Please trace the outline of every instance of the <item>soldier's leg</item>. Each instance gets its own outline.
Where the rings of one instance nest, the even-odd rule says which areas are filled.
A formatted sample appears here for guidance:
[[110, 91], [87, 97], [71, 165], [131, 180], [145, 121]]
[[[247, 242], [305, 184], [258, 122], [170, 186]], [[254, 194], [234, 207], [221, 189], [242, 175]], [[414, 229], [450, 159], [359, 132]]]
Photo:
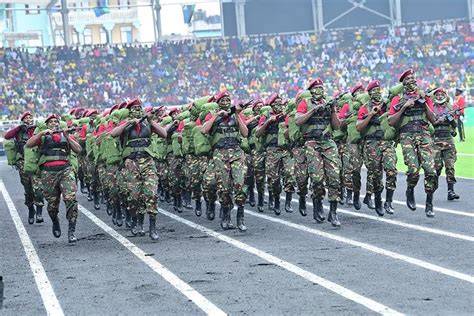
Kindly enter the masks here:
[[206, 165], [205, 174], [204, 172], [203, 179], [202, 188], [203, 196], [206, 202], [206, 215], [209, 220], [213, 220], [215, 216], [215, 203], [217, 199], [216, 190], [217, 192], [216, 171], [215, 166], [214, 159], [209, 159]]
[[446, 175], [446, 179], [448, 187], [448, 200], [452, 200], [459, 199], [459, 195], [455, 193], [454, 188], [454, 184], [456, 183], [455, 172], [455, 163], [457, 159], [457, 152], [454, 143], [448, 143], [444, 155], [445, 169]]
[[149, 215], [149, 235], [152, 240], [158, 240], [158, 233], [156, 228], [157, 204], [158, 199], [157, 194], [157, 185], [158, 179], [156, 171], [156, 167], [153, 158], [149, 157], [148, 158], [141, 160], [139, 165], [141, 177], [141, 194], [145, 203], [145, 209], [140, 210], [140, 216], [144, 216], [145, 210]]
[[[237, 206], [237, 226], [240, 231], [246, 231], [247, 229], [244, 222], [244, 207], [246, 199], [246, 194], [247, 190], [245, 182], [245, 176], [248, 171], [247, 166], [245, 162], [245, 153], [240, 150], [236, 150], [234, 154], [230, 164], [231, 168], [231, 175], [233, 184], [233, 188], [235, 199], [235, 203]], [[230, 218], [231, 214], [229, 209], [228, 220], [227, 225], [231, 224]]]
[[338, 148], [338, 152], [341, 163], [340, 176], [340, 181], [341, 185], [340, 190], [340, 204], [343, 205], [349, 202], [349, 200], [352, 200], [352, 195], [352, 191], [350, 192], [351, 194], [350, 196], [348, 196], [346, 188], [344, 186], [344, 165], [343, 167], [344, 151], [345, 145], [344, 141], [339, 141], [337, 142], [336, 143]]
[[58, 239], [61, 235], [61, 231], [58, 216], [61, 193], [59, 186], [60, 177], [58, 176], [58, 172], [56, 172], [41, 170], [41, 182], [42, 180], [44, 190], [43, 191], [44, 197], [47, 203], [47, 208], [48, 214], [51, 219], [53, 224], [52, 229], [53, 235]]
[[28, 222], [30, 225], [34, 223], [34, 219], [36, 211], [34, 207], [34, 192], [32, 182], [32, 176], [24, 171], [24, 160], [19, 160], [16, 164], [19, 174], [21, 183], [23, 187], [24, 191], [24, 203], [28, 209]]
[[43, 193], [40, 176], [36, 174], [32, 174], [34, 175], [31, 175], [31, 180], [33, 189], [34, 197], [34, 203], [36, 207], [36, 223], [41, 223], [44, 221], [42, 216], [42, 212], [44, 204]]
[[231, 150], [225, 150], [221, 149], [219, 150], [215, 150], [213, 156], [215, 167], [217, 185], [217, 189], [222, 209], [221, 224], [222, 229], [226, 230], [234, 227], [231, 223], [229, 215], [233, 207], [232, 195], [232, 191], [233, 187], [231, 173], [231, 157], [232, 153]]
[[247, 172], [245, 178], [245, 182], [248, 189], [248, 201], [250, 206], [253, 207], [255, 206], [255, 173], [254, 169], [253, 156], [249, 153], [246, 154], [246, 159], [245, 163], [247, 168]]
[[183, 173], [183, 182], [182, 180], [183, 190], [182, 194], [183, 202], [183, 206], [188, 209], [192, 209], [191, 194], [191, 172], [192, 168], [195, 168], [195, 164], [194, 155], [189, 154], [184, 157], [182, 165]]
[[414, 140], [412, 134], [404, 134], [406, 133], [400, 135], [400, 144], [401, 144], [404, 162], [407, 167], [406, 178], [407, 176], [407, 185], [406, 196], [407, 204], [408, 208], [412, 210], [416, 210], [416, 204], [414, 194], [414, 188], [417, 184], [419, 179], [420, 166]]
[[75, 231], [78, 214], [78, 203], [76, 197], [76, 190], [77, 192], [75, 174], [71, 166], [60, 172], [60, 176], [59, 185], [60, 189], [66, 208], [66, 217], [68, 221], [68, 240], [70, 243], [78, 241], [75, 235]]
[[271, 207], [269, 202], [269, 210], [273, 210], [276, 215], [280, 215], [280, 206], [279, 202], [281, 190], [281, 186], [280, 171], [281, 156], [277, 148], [268, 148], [266, 158], [266, 170], [267, 180], [270, 193], [271, 192], [275, 202], [279, 203], [272, 208]]
[[325, 219], [324, 214], [322, 203], [325, 193], [324, 185], [325, 177], [324, 164], [322, 154], [322, 150], [320, 146], [315, 144], [310, 143], [309, 145], [307, 142], [305, 150], [307, 161], [308, 171], [308, 175], [311, 180], [312, 196], [311, 194], [313, 205], [313, 217], [318, 223], [322, 223]]
[[307, 161], [304, 146], [299, 146], [292, 149], [294, 162], [295, 178], [297, 186], [297, 193], [299, 196], [299, 211], [302, 216], [307, 216], [306, 209], [306, 196], [308, 192], [308, 180]]
[[433, 195], [436, 190], [438, 186], [438, 178], [434, 166], [434, 155], [433, 142], [431, 136], [427, 133], [425, 133], [417, 136], [418, 154], [421, 166], [424, 171], [424, 183], [425, 191], [427, 195], [426, 199], [425, 212], [427, 217], [434, 217], [433, 206]]
[[294, 211], [293, 210], [291, 205], [292, 195], [295, 191], [296, 182], [295, 171], [295, 163], [290, 151], [286, 150], [285, 154], [282, 159], [282, 172], [283, 176], [284, 192], [286, 193], [285, 204], [285, 211], [290, 213]]
[[328, 194], [328, 199], [330, 203], [330, 211], [328, 215], [328, 220], [332, 226], [340, 228], [341, 224], [338, 218], [337, 211], [338, 201], [340, 197], [339, 191], [340, 189], [339, 174], [341, 166], [341, 162], [338, 153], [336, 144], [332, 140], [324, 141], [324, 148], [322, 148], [323, 168], [327, 180]]
[[184, 183], [184, 174], [182, 166], [183, 166], [183, 158], [179, 157], [173, 157], [170, 162], [170, 183], [174, 199], [174, 210], [180, 213], [182, 212], [182, 197], [181, 195], [183, 191]]
[[393, 199], [393, 195], [396, 188], [397, 176], [397, 157], [395, 143], [392, 141], [385, 141], [383, 145], [383, 156], [382, 158], [383, 168], [385, 172], [386, 180], [386, 200], [384, 206], [385, 212], [389, 214], [393, 214], [394, 210], [392, 203]]
[[143, 205], [138, 193], [141, 188], [140, 169], [136, 160], [126, 159], [124, 166], [124, 176], [126, 180], [127, 192], [128, 192], [127, 197], [128, 210], [129, 210], [132, 221], [131, 226], [133, 235], [138, 234], [138, 215]]
[[383, 190], [383, 179], [382, 154], [383, 150], [382, 149], [383, 141], [371, 140], [366, 140], [364, 150], [364, 160], [367, 167], [367, 177], [372, 183], [371, 188], [372, 186], [375, 194], [375, 210], [379, 216], [384, 216], [384, 210], [382, 206], [382, 201], [381, 194]]
[[255, 181], [258, 195], [257, 208], [259, 212], [264, 212], [264, 202], [265, 180], [265, 153], [259, 152], [256, 150], [252, 151], [253, 157], [253, 167], [255, 175]]

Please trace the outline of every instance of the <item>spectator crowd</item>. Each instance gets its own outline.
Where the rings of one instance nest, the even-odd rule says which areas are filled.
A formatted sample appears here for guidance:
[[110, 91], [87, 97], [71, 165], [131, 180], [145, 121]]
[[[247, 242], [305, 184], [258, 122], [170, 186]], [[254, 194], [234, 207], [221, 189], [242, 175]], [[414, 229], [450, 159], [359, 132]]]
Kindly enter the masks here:
[[474, 21], [440, 21], [395, 27], [370, 27], [346, 30], [330, 30], [318, 35], [312, 33], [277, 35], [262, 35], [243, 38], [198, 39], [175, 42], [161, 42], [151, 46], [135, 45], [118, 46], [114, 45], [38, 48], [34, 51], [23, 49], [0, 48], [0, 119], [16, 119], [26, 108], [41, 116], [53, 112], [63, 112], [71, 107], [80, 106], [108, 107], [127, 98], [141, 97], [145, 103], [172, 105], [187, 103], [189, 99], [227, 89], [237, 98], [244, 99], [264, 98], [273, 91], [292, 98], [306, 83], [309, 78], [320, 77], [325, 80], [330, 94], [336, 90], [344, 90], [358, 82], [366, 83], [372, 79], [379, 79], [387, 87], [396, 83], [399, 73], [408, 68], [415, 68], [421, 87], [426, 88], [441, 86], [448, 90], [457, 87], [472, 87], [474, 59]]

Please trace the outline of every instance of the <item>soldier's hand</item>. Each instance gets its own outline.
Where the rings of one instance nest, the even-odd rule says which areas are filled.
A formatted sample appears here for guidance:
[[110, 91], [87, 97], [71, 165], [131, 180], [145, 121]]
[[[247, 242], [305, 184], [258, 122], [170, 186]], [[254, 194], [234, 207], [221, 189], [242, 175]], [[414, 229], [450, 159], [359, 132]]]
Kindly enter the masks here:
[[424, 91], [420, 90], [422, 91], [419, 91], [419, 97], [421, 98], [425, 98], [426, 95]]
[[276, 122], [277, 119], [277, 115], [272, 115], [271, 117], [270, 115], [269, 122], [274, 123], [272, 122]]
[[375, 115], [379, 112], [380, 108], [378, 107], [374, 107], [371, 112], [372, 115]]
[[236, 104], [235, 111], [237, 114], [241, 113], [243, 109], [241, 104], [238, 104], [237, 106]]
[[402, 106], [405, 108], [409, 108], [413, 107], [413, 106], [415, 103], [416, 102], [412, 99], [410, 99]]
[[50, 129], [47, 129], [41, 132], [44, 136], [45, 135], [52, 134], [54, 132]]
[[228, 114], [228, 112], [224, 110], [221, 110], [217, 112], [217, 115], [221, 117], [227, 116]]

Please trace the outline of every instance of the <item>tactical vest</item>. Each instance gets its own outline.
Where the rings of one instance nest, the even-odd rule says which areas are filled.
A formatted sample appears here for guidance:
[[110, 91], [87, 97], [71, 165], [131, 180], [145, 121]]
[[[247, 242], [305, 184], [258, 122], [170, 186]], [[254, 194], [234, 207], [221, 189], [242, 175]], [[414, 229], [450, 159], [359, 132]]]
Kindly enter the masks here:
[[61, 132], [61, 138], [58, 144], [53, 141], [52, 135], [46, 135], [42, 137], [40, 149], [40, 154], [41, 156], [38, 164], [41, 165], [47, 162], [52, 161], [69, 161], [70, 147], [68, 142], [65, 136]]
[[[434, 126], [434, 137], [438, 138], [439, 139], [450, 139], [452, 138], [451, 131], [452, 133], [452, 128], [450, 123], [446, 120], [443, 121], [443, 122]], [[438, 111], [438, 106], [435, 106], [435, 110], [434, 111], [437, 118], [447, 115], [450, 110], [449, 105], [445, 104], [442, 111]]]
[[149, 147], [151, 144], [151, 128], [148, 122], [144, 121], [140, 123], [141, 128], [138, 134], [135, 128], [135, 125], [130, 126], [125, 132], [123, 149], [124, 148], [122, 156], [125, 158], [136, 159], [136, 158], [145, 157], [149, 155], [152, 155], [151, 150]]
[[[383, 140], [384, 138], [384, 131], [382, 127], [381, 120], [381, 115], [377, 114], [370, 119], [370, 120], [364, 133], [364, 138], [367, 140]], [[369, 113], [371, 112], [374, 106], [371, 101], [370, 103], [366, 105], [367, 109]], [[386, 110], [386, 105], [382, 103], [382, 111], [385, 112]]]
[[214, 125], [212, 129], [211, 138], [211, 143], [212, 149], [225, 149], [236, 148], [240, 146], [239, 135], [239, 129], [236, 120], [234, 116], [229, 118], [227, 124], [224, 119], [218, 118]]
[[[301, 127], [302, 134], [305, 141], [312, 140], [330, 139], [330, 132], [331, 127], [331, 111], [329, 107], [324, 107], [323, 110], [316, 111]], [[311, 100], [307, 100], [308, 103], [312, 104]], [[310, 107], [307, 108], [310, 110]]]
[[[399, 131], [402, 135], [402, 133], [414, 133], [423, 132], [429, 124], [429, 121], [427, 120], [424, 107], [425, 107], [425, 100], [421, 101], [416, 99], [414, 106], [410, 108], [406, 109], [402, 115], [401, 120], [399, 127]], [[404, 103], [410, 99], [405, 93], [399, 101]]]
[[24, 146], [28, 140], [29, 139], [28, 132], [29, 129], [35, 127], [30, 127], [22, 126], [20, 130], [20, 131], [15, 139], [16, 158], [19, 159], [23, 159], [24, 155]]
[[267, 148], [270, 147], [277, 147], [278, 145], [278, 138], [279, 126], [277, 122], [273, 122], [275, 123], [272, 123], [267, 127], [265, 132], [266, 134], [265, 141], [265, 145]]

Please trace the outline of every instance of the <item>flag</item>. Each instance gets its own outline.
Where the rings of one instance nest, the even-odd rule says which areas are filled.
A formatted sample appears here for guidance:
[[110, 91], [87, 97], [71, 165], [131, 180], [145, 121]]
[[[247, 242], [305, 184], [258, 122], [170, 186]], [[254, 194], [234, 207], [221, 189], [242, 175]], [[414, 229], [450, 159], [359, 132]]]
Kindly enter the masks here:
[[189, 24], [191, 24], [192, 17], [194, 13], [195, 8], [195, 4], [191, 5], [183, 5], [182, 7], [183, 13], [184, 23]]
[[96, 16], [97, 17], [99, 17], [105, 14], [111, 13], [110, 12], [108, 5], [108, 0], [98, 0], [97, 3], [97, 7], [93, 9]]

